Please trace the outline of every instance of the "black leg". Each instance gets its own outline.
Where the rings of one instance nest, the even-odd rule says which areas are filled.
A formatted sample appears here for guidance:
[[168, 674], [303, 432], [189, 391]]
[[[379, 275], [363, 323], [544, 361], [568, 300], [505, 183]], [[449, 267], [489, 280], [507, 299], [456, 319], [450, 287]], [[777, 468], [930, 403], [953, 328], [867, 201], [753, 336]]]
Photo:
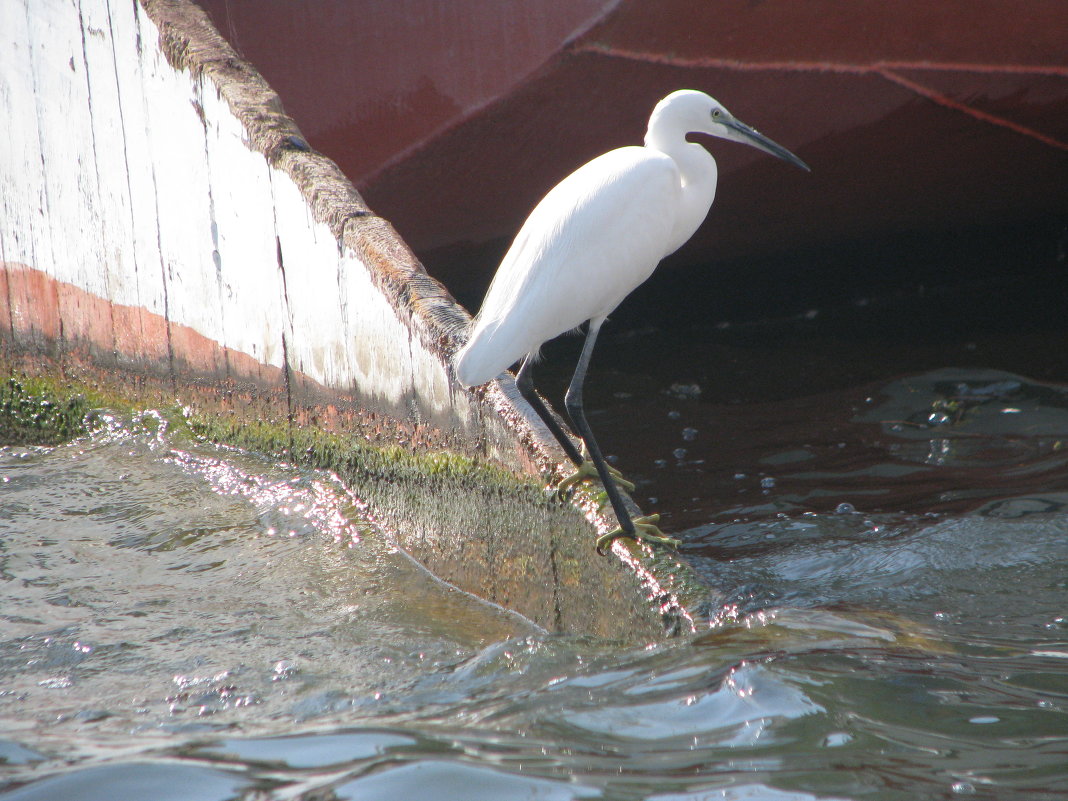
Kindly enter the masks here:
[[532, 373], [533, 358], [528, 355], [524, 360], [516, 376], [516, 385], [521, 395], [535, 411], [559, 443], [570, 460], [577, 466], [581, 466], [583, 462], [582, 456], [570, 438], [545, 406], [534, 387]]
[[606, 463], [585, 416], [583, 405], [583, 386], [593, 350], [602, 320], [590, 322], [582, 352], [565, 397], [565, 406], [574, 428], [578, 431], [612, 506], [620, 527], [597, 538], [596, 550], [603, 555], [607, 547], [618, 537], [624, 536], [679, 548], [679, 540], [665, 536], [656, 525], [659, 519], [658, 514], [632, 519], [624, 503], [618, 484], [623, 481], [632, 491], [634, 486], [620, 477], [617, 472]]
[[595, 324], [591, 321], [580, 357], [565, 397], [565, 406], [574, 426], [585, 443], [588, 452], [601, 480], [623, 532], [629, 536], [635, 536], [635, 527], [625, 506], [622, 497], [605, 461], [584, 414], [583, 403], [583, 385], [601, 322]]

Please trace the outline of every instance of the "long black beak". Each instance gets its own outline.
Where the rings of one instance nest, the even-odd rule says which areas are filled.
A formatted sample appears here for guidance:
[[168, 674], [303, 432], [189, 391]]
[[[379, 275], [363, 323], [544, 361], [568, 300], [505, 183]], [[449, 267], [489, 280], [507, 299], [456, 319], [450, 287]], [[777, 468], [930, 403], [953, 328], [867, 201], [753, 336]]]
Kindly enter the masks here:
[[762, 134], [753, 128], [726, 114], [726, 119], [720, 119], [721, 124], [730, 129], [740, 136], [741, 141], [779, 158], [804, 170], [811, 172], [810, 166], [788, 150]]

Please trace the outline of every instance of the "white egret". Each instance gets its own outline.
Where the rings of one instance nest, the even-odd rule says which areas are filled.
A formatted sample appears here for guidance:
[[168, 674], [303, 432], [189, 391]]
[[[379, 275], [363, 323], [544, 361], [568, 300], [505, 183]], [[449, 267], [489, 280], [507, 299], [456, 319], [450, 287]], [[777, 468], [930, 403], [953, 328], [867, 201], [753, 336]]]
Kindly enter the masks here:
[[598, 333], [605, 319], [629, 293], [650, 276], [660, 261], [690, 239], [706, 216], [715, 197], [718, 173], [716, 162], [704, 146], [686, 141], [687, 133], [703, 133], [756, 147], [808, 171], [807, 165], [790, 152], [733, 117], [721, 104], [701, 91], [681, 90], [667, 96], [653, 108], [643, 146], [620, 147], [591, 160], [560, 182], [539, 202], [523, 225], [497, 271], [465, 344], [455, 356], [455, 373], [462, 386], [483, 385], [522, 358], [516, 384], [583, 475], [593, 475], [585, 459], [545, 407], [534, 390], [531, 368], [543, 343], [588, 322], [585, 344], [565, 397], [565, 407], [607, 493], [620, 526], [597, 540], [598, 551], [620, 535], [661, 543], [678, 544], [660, 533], [654, 524], [658, 516], [631, 519], [616, 485], [620, 475], [606, 464], [585, 417], [582, 401], [583, 384]]

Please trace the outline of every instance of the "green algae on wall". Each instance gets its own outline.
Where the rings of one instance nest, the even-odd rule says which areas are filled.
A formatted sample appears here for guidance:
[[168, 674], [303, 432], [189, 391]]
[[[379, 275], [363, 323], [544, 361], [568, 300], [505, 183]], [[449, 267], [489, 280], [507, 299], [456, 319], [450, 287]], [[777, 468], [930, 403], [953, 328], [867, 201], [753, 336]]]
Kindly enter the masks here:
[[[283, 457], [307, 467], [329, 470], [348, 476], [363, 474], [383, 481], [443, 481], [495, 486], [536, 497], [540, 495], [540, 484], [531, 478], [519, 476], [502, 468], [448, 451], [414, 451], [394, 445], [376, 445], [334, 432], [260, 420], [229, 418], [223, 415], [173, 408], [159, 409], [175, 434], [183, 427], [199, 439]], [[7, 379], [0, 383], [0, 445], [55, 445], [91, 432], [99, 409], [132, 412], [142, 407], [135, 398], [102, 393], [81, 383], [56, 381], [44, 376], [31, 376], [12, 371]]]
[[308, 467], [333, 471], [343, 476], [362, 475], [388, 481], [439, 480], [499, 486], [513, 491], [541, 493], [541, 484], [531, 477], [519, 476], [503, 468], [446, 450], [415, 450], [392, 444], [373, 444], [358, 437], [312, 427], [291, 426], [285, 422], [228, 418], [224, 416], [194, 412], [186, 417], [192, 433], [207, 440], [221, 442], [251, 450], [276, 454]]
[[91, 428], [92, 406], [85, 394], [57, 392], [52, 385], [39, 379], [13, 376], [0, 383], [0, 445], [55, 445], [85, 434]]

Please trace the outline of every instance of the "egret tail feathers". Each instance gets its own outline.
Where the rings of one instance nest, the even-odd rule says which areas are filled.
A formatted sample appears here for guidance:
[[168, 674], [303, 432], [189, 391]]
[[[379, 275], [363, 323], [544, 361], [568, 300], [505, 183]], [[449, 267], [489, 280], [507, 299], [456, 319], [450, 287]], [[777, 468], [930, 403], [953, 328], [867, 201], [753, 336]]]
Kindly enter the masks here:
[[454, 365], [457, 378], [460, 384], [466, 387], [478, 386], [491, 380], [509, 367], [517, 359], [495, 347], [495, 336], [498, 325], [492, 324], [486, 326], [476, 325], [468, 341], [455, 356]]

